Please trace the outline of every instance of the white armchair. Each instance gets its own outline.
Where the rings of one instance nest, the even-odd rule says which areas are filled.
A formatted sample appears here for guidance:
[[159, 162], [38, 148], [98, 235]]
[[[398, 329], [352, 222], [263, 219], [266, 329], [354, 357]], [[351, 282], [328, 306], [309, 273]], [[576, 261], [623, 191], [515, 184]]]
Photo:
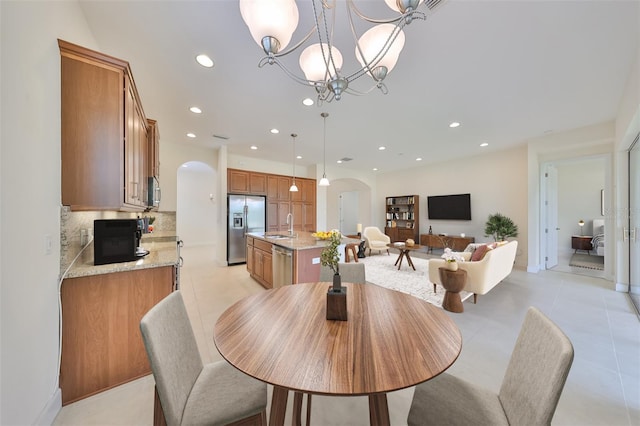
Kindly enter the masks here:
[[387, 244], [391, 243], [390, 237], [380, 231], [380, 229], [376, 227], [365, 227], [363, 233], [363, 237], [365, 241], [365, 249], [368, 248], [369, 250], [369, 256], [371, 253], [371, 249], [380, 251], [385, 250], [389, 256], [389, 252]]

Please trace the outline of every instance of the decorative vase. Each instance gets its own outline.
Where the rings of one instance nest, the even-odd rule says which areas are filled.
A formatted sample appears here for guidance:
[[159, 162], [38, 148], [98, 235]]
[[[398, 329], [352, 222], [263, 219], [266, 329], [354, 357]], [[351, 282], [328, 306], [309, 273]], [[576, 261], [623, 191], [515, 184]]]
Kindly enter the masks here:
[[340, 292], [342, 288], [341, 283], [341, 277], [339, 273], [334, 273], [333, 278], [333, 285], [332, 290], [335, 292]]
[[447, 269], [453, 271], [457, 271], [459, 266], [457, 261], [447, 261], [446, 264]]
[[341, 286], [341, 276], [336, 272], [333, 277], [333, 286], [328, 289], [327, 296], [326, 319], [329, 320], [347, 321], [347, 303], [346, 299], [347, 295], [347, 288]]

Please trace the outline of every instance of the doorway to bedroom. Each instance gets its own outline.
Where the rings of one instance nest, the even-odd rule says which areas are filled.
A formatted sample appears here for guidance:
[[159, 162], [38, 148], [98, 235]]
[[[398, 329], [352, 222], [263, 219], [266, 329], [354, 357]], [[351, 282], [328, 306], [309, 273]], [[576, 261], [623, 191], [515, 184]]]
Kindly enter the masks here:
[[544, 168], [546, 195], [545, 211], [546, 233], [546, 249], [545, 268], [557, 271], [603, 278], [605, 277], [604, 236], [604, 200], [608, 169], [607, 164], [607, 156], [594, 156], [554, 161], [546, 164]]

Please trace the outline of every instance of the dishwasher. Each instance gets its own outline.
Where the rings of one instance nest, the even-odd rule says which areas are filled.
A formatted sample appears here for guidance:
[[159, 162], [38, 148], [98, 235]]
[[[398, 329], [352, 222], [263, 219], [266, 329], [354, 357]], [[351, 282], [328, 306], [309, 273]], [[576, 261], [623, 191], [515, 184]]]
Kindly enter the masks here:
[[280, 246], [272, 245], [272, 258], [273, 280], [273, 288], [278, 288], [283, 286], [292, 284], [293, 255], [293, 251]]

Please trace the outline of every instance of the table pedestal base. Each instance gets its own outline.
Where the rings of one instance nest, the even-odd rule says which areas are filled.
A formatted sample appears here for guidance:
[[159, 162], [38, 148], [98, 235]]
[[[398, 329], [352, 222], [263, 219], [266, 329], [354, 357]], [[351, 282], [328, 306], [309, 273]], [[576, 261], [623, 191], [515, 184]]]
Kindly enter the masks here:
[[327, 295], [326, 320], [332, 320], [347, 321], [347, 287], [342, 286], [340, 292], [334, 292], [333, 287], [329, 287]]
[[445, 310], [456, 313], [462, 313], [464, 310], [459, 292], [464, 288], [466, 282], [467, 272], [461, 269], [454, 271], [441, 267], [439, 268], [439, 276], [443, 286], [446, 291], [443, 301], [442, 306]]

